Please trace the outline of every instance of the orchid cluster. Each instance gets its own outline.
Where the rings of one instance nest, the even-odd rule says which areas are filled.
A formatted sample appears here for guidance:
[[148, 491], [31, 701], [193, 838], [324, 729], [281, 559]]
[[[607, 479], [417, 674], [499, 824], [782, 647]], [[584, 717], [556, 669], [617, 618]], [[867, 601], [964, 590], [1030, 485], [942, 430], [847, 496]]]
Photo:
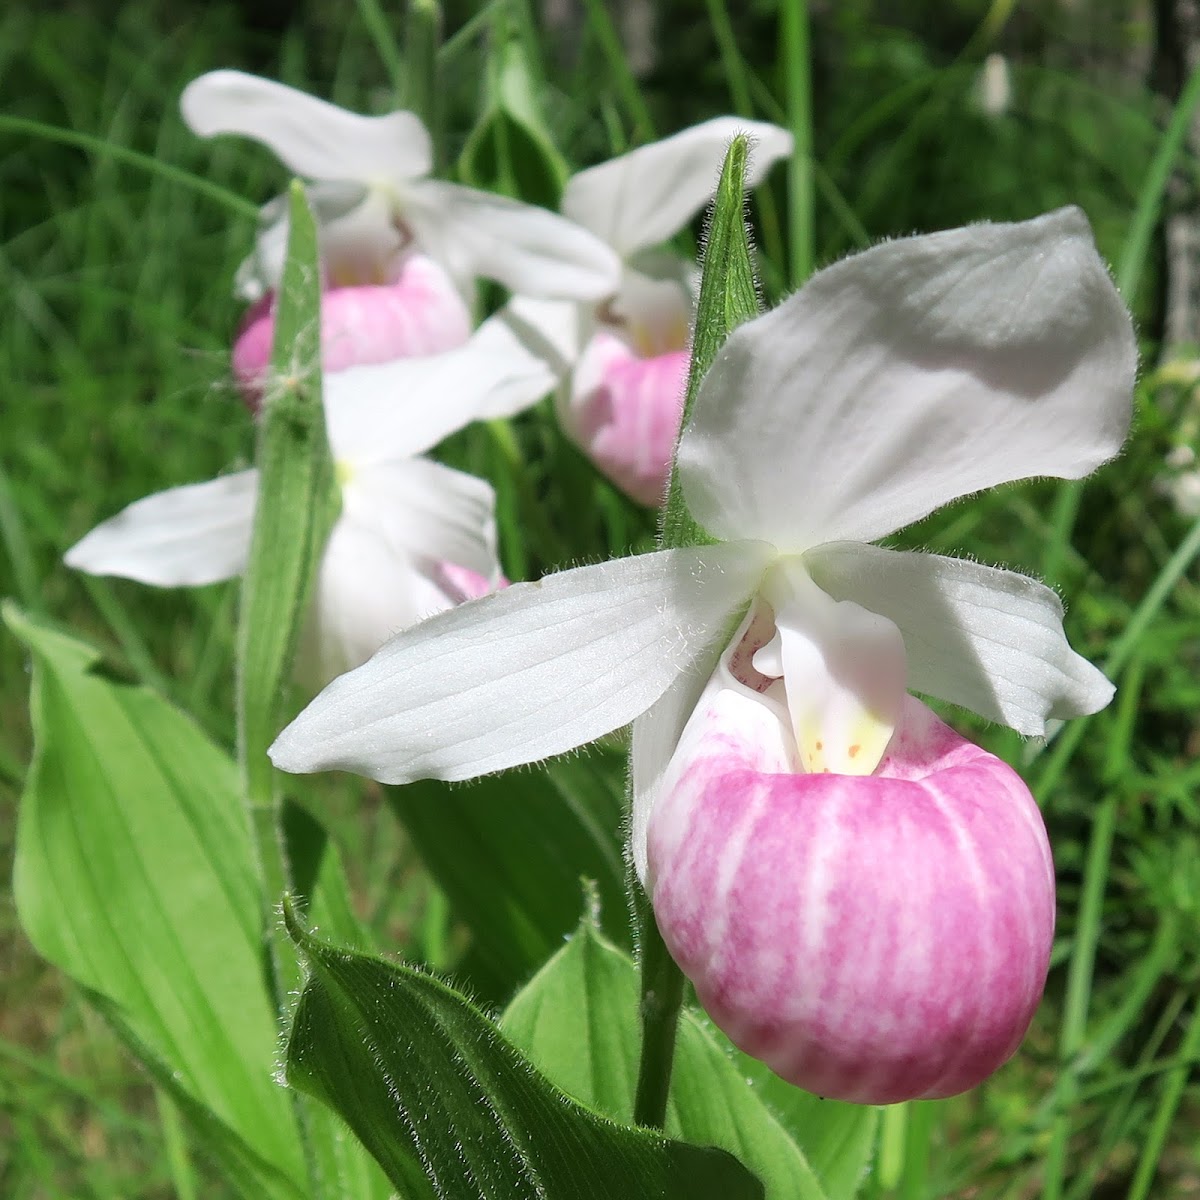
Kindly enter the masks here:
[[688, 363], [688, 334], [695, 300], [696, 264], [661, 247], [711, 200], [717, 167], [731, 138], [740, 131], [753, 139], [754, 151], [747, 186], [756, 186], [775, 162], [792, 154], [793, 136], [777, 126], [725, 117], [709, 121], [576, 174], [565, 187], [561, 211], [613, 249], [622, 263], [619, 287], [600, 304], [553, 304], [522, 295], [508, 309], [517, 329], [532, 329], [566, 377], [559, 393], [559, 415], [564, 430], [623, 491], [646, 506], [662, 501], [679, 428]]
[[[679, 230], [712, 196], [726, 144], [742, 126], [762, 138], [758, 177], [791, 147], [791, 136], [773, 126], [721, 117], [575, 176], [563, 197], [566, 217], [498, 195], [430, 179], [432, 148], [429, 132], [413, 112], [364, 117], [270, 80], [222, 69], [193, 80], [180, 98], [184, 119], [199, 135], [237, 134], [257, 140], [306, 180], [319, 228], [322, 272], [321, 345], [328, 422], [344, 511], [327, 548], [301, 662], [301, 675], [319, 685], [365, 661], [392, 633], [496, 586], [501, 578], [495, 543], [493, 492], [488, 484], [417, 456], [474, 420], [508, 417], [534, 404], [561, 382], [579, 356], [573, 340], [606, 323], [656, 356], [639, 360], [608, 333], [596, 332], [579, 358], [577, 377], [590, 378], [593, 364], [604, 358], [603, 385], [572, 390], [563, 425], [632, 494], [649, 502], [660, 495], [680, 423], [691, 291], [678, 281], [656, 282], [631, 264]], [[159, 586], [193, 586], [234, 577], [244, 566], [255, 499], [253, 470], [147, 497], [95, 529], [66, 554], [67, 565], [95, 574], [123, 576]], [[255, 249], [238, 270], [236, 292], [250, 303], [231, 354], [234, 375], [253, 409], [269, 375], [276, 298], [287, 240], [286, 196], [264, 205]], [[508, 309], [471, 334], [473, 289], [478, 278], [492, 279], [520, 294]], [[601, 408], [616, 415], [594, 440], [579, 432]], [[682, 279], [686, 263], [659, 254]]]
[[979, 226], [884, 244], [823, 270], [781, 307], [735, 331], [701, 384], [676, 456], [685, 503], [715, 541], [571, 570], [457, 607], [392, 640], [362, 668], [334, 681], [278, 739], [272, 757], [285, 771], [351, 770], [394, 784], [427, 777], [457, 780], [551, 757], [633, 722], [631, 855], [665, 941], [706, 1009], [732, 1040], [788, 1080], [824, 1095], [874, 1103], [954, 1094], [978, 1083], [1014, 1053], [1042, 993], [1054, 924], [1054, 872], [1043, 824], [1029, 791], [1011, 768], [959, 737], [907, 689], [962, 705], [1031, 736], [1045, 733], [1047, 721], [1097, 711], [1110, 701], [1112, 685], [1066, 644], [1058, 596], [1029, 578], [982, 564], [872, 545], [962, 495], [1038, 474], [1080, 479], [1118, 452], [1127, 431], [1136, 352], [1129, 317], [1076, 209], [1020, 224]]
[[[359, 116], [266, 79], [220, 70], [192, 82], [181, 103], [194, 132], [252, 137], [307, 181], [320, 239], [323, 404], [342, 507], [323, 555], [303, 639], [302, 677], [321, 692], [272, 747], [273, 762], [287, 772], [345, 769], [391, 784], [466, 779], [557, 756], [632, 724], [629, 856], [667, 948], [717, 1026], [787, 1081], [821, 1095], [870, 1104], [951, 1095], [980, 1083], [1016, 1051], [1043, 991], [1055, 921], [1054, 865], [1037, 805], [1016, 771], [957, 734], [918, 694], [1038, 737], [1055, 721], [1100, 710], [1114, 692], [1106, 677], [1067, 645], [1060, 599], [1041, 583], [999, 567], [879, 544], [959, 497], [1035, 476], [1081, 479], [1117, 453], [1128, 429], [1136, 350], [1129, 318], [1078, 210], [891, 241], [826, 267], [775, 309], [734, 329], [683, 408], [697, 280], [695, 261], [665, 247], [712, 198], [728, 142], [740, 131], [752, 138], [750, 186], [794, 148], [785, 130], [723, 116], [576, 174], [566, 185], [559, 214], [431, 177], [431, 136], [414, 113]], [[471, 422], [510, 417], [555, 392], [561, 428], [636, 502], [660, 504], [671, 472], [699, 540], [510, 584], [500, 571], [492, 486], [430, 457], [439, 442]], [[69, 566], [161, 586], [196, 586], [234, 577], [246, 568], [259, 476], [251, 469], [149, 495], [95, 528], [66, 554]], [[265, 395], [288, 226], [286, 205], [270, 202], [236, 285], [248, 308], [233, 350], [233, 371], [252, 410]], [[503, 308], [474, 328], [478, 279], [509, 289]]]

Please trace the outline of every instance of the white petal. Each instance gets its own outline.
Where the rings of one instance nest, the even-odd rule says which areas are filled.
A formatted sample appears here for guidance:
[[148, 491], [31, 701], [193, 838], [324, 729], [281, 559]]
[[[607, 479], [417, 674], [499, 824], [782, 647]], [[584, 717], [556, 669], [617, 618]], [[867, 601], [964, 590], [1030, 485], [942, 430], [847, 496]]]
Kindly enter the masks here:
[[774, 610], [776, 637], [753, 656], [752, 665], [761, 675], [783, 679], [791, 725], [803, 767], [809, 773], [871, 775], [883, 757], [902, 712], [906, 696], [905, 646], [896, 624], [850, 599], [833, 599], [814, 583], [798, 559], [780, 561], [767, 575], [761, 594]]
[[[400, 235], [395, 228], [386, 199], [379, 190], [371, 191], [361, 184], [339, 181], [312, 184], [305, 190], [317, 224], [323, 258], [351, 255], [359, 262], [369, 254], [377, 261], [387, 262], [394, 258], [401, 247]], [[289, 231], [287, 194], [276, 197], [261, 207], [254, 251], [240, 265], [235, 277], [235, 295], [252, 303], [279, 286], [285, 261]]]
[[793, 153], [793, 135], [771, 124], [726, 116], [715, 118], [576, 174], [567, 184], [561, 206], [564, 214], [597, 234], [626, 258], [641, 249], [659, 244], [677, 233], [714, 195], [729, 142], [740, 132], [752, 138], [747, 187], [756, 186], [774, 162]]
[[1130, 318], [1094, 246], [1086, 219], [1078, 209], [1064, 209], [1025, 223], [977, 226], [883, 244], [822, 271], [782, 306], [734, 331], [703, 382], [678, 454], [685, 498], [695, 518], [717, 538], [757, 537], [794, 552], [833, 540], [870, 541], [893, 532], [957, 497], [1004, 482], [1038, 476], [1080, 478], [1117, 453], [1129, 426], [1136, 351]]
[[[695, 753], [695, 736], [703, 736], [705, 752], [720, 754], [723, 748], [735, 747], [745, 763], [764, 773], [799, 773], [802, 769], [781, 682], [762, 677], [753, 666], [754, 655], [776, 632], [771, 609], [760, 599], [754, 600], [729, 642], [679, 679], [646, 714], [634, 722], [631, 752], [631, 857], [641, 883], [647, 884], [647, 834], [650, 820], [669, 775], [678, 775], [680, 763], [674, 761], [678, 753], [685, 761]], [[720, 729], [719, 738], [712, 739], [714, 722]]]
[[519, 584], [442, 614], [391, 641], [367, 665], [334, 682], [280, 736], [271, 752], [276, 766], [288, 771], [351, 770], [392, 784], [422, 778], [463, 779], [546, 758], [582, 745], [642, 715], [718, 639], [731, 613], [753, 593], [770, 551], [762, 545], [746, 543], [655, 553], [562, 572], [535, 583]]
[[577, 361], [590, 336], [593, 325], [590, 307], [568, 301], [542, 300], [525, 296], [515, 296], [497, 314], [509, 327], [522, 344], [552, 367], [558, 379], [565, 377]]
[[325, 402], [330, 442], [336, 458], [354, 466], [419, 454], [474, 420], [510, 415], [535, 403], [555, 385], [556, 373], [546, 361], [529, 351], [499, 317], [487, 320], [464, 346], [438, 355], [354, 367], [324, 374]]
[[426, 618], [452, 607], [455, 601], [439, 583], [435, 564], [396, 550], [379, 532], [344, 514], [336, 524], [326, 546], [308, 618], [303, 629], [298, 656], [297, 676], [314, 689], [363, 664], [390, 638]]
[[404, 461], [375, 464], [356, 469], [343, 487], [343, 514], [358, 525], [375, 533], [394, 553], [436, 561], [449, 561], [493, 580], [499, 575], [494, 514], [495, 494], [485, 481], [430, 460], [418, 458]]
[[415, 230], [418, 243], [426, 252], [439, 259], [461, 282], [480, 277], [496, 280], [513, 291], [548, 299], [595, 300], [614, 292], [620, 277], [620, 263], [611, 249], [589, 232], [560, 215], [509, 198], [451, 184], [427, 181], [406, 190], [404, 215]]
[[[719, 643], [714, 643], [709, 654], [698, 659], [691, 669], [682, 673], [655, 704], [633, 722], [630, 758], [631, 808], [630, 837], [630, 855], [639, 880], [645, 885], [647, 881], [647, 831], [652, 811], [661, 792], [662, 783], [688, 721], [700, 700], [723, 652]], [[727, 650], [740, 641], [752, 617], [748, 611]]]
[[182, 486], [142, 498], [95, 528], [63, 556], [66, 565], [93, 575], [119, 576], [155, 586], [199, 586], [232, 578], [244, 570], [248, 556], [256, 497], [257, 471], [248, 470], [198, 484]]
[[[327, 284], [334, 286], [367, 282], [383, 284], [396, 279], [406, 247], [405, 239], [396, 227], [390, 202], [384, 190], [376, 187], [361, 195], [358, 202], [347, 207], [334, 208], [327, 200], [313, 206], [317, 218], [322, 268]], [[322, 185], [327, 189], [337, 185]]]
[[210, 72], [189, 83], [179, 102], [186, 123], [203, 138], [226, 132], [250, 137], [271, 149], [288, 168], [301, 175], [315, 180], [400, 181], [428, 175], [432, 165], [431, 138], [417, 115], [400, 111], [376, 117], [358, 115], [277, 82], [230, 69]]
[[1047, 719], [1077, 716], [1098, 711], [1110, 701], [1114, 688], [1102, 673], [1069, 647], [1062, 628], [1062, 606], [1055, 592], [1026, 576], [959, 559], [839, 543], [811, 552], [804, 558], [819, 586], [837, 599], [850, 599], [896, 623], [903, 634], [908, 657], [910, 688], [955, 703], [1028, 735], [1043, 736]]
[[560, 361], [555, 351], [529, 343], [503, 311], [482, 322], [473, 336], [471, 353], [478, 356], [481, 370], [488, 373], [489, 382], [478, 409], [477, 419], [505, 418], [525, 410], [548, 394], [557, 383], [560, 375]]

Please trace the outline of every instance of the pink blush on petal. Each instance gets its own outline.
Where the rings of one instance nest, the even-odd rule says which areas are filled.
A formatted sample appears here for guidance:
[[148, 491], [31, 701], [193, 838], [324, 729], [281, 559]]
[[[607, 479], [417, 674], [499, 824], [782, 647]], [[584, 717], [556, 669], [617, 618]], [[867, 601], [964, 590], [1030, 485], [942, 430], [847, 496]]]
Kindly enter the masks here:
[[[466, 304], [443, 271], [424, 256], [412, 256], [405, 261], [394, 283], [353, 285], [326, 288], [321, 299], [323, 370], [328, 371], [444, 352], [462, 345], [470, 337], [471, 319]], [[269, 368], [274, 330], [274, 294], [270, 294], [251, 307], [244, 317], [231, 354], [234, 375], [246, 401], [253, 409], [260, 403], [263, 381]]]
[[571, 400], [562, 420], [567, 431], [606, 476], [638, 502], [651, 506], [662, 503], [682, 412], [688, 365], [687, 350], [673, 351], [641, 359], [622, 340], [603, 332], [594, 336], [576, 370]]
[[502, 574], [494, 584], [490, 583], [486, 577], [471, 569], [448, 561], [440, 561], [434, 567], [432, 573], [435, 580], [451, 601], [456, 604], [481, 597], [509, 586], [509, 582]]
[[719, 692], [692, 717], [686, 761], [673, 764], [651, 817], [648, 835], [649, 875], [656, 918], [668, 946], [711, 1016], [735, 1043], [796, 1085], [828, 1097], [873, 1104], [952, 1095], [979, 1084], [1016, 1052], [1044, 987], [1054, 926], [1054, 868], [1039, 811], [1019, 776], [999, 760], [957, 736], [911, 697], [901, 730], [875, 776], [811, 775], [762, 770], [762, 748], [728, 735]]

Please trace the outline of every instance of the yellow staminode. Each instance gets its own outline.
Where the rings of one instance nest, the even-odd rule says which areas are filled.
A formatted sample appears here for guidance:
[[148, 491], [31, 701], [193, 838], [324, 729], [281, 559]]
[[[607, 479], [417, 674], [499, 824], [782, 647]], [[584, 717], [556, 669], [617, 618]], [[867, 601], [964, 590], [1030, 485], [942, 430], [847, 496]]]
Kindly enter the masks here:
[[869, 775], [874, 771], [885, 754], [894, 729], [892, 723], [863, 709], [845, 730], [831, 728], [831, 723], [807, 718], [797, 722], [794, 730], [801, 761], [807, 773], [827, 773], [849, 775]]

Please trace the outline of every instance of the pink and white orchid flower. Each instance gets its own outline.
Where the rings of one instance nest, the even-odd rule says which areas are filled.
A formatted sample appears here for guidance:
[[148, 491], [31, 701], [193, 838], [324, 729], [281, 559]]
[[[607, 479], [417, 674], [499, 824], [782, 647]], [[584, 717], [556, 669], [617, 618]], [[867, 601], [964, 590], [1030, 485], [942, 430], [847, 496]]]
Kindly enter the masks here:
[[713, 119], [578, 173], [566, 185], [561, 206], [563, 214], [611, 246], [624, 265], [618, 290], [599, 305], [564, 305], [519, 298], [509, 307], [516, 326], [530, 325], [550, 344], [568, 380], [559, 397], [559, 419], [564, 430], [612, 481], [641, 504], [656, 505], [662, 501], [681, 416], [688, 364], [688, 340], [697, 275], [693, 262], [661, 248], [712, 199], [729, 142], [740, 131], [753, 139], [748, 186], [757, 186], [774, 163], [792, 153], [793, 135], [778, 126], [726, 116]]
[[833, 1097], [874, 1102], [947, 1095], [979, 1083], [1016, 1049], [1043, 989], [1054, 920], [1054, 873], [1039, 812], [1017, 774], [940, 723], [907, 689], [944, 699], [1036, 737], [1050, 720], [1097, 711], [1110, 701], [1112, 684], [1067, 645], [1058, 596], [1030, 578], [974, 562], [871, 545], [941, 506], [980, 489], [1035, 476], [1082, 478], [1119, 451], [1129, 425], [1136, 352], [1131, 323], [1078, 210], [1067, 208], [1021, 224], [987, 224], [886, 243], [826, 268], [780, 307], [734, 331], [702, 382], [676, 457], [685, 501], [696, 521], [721, 542], [581, 567], [463, 605], [393, 639], [363, 667], [328, 687], [276, 741], [272, 757], [284, 770], [351, 769], [391, 783], [429, 777], [458, 780], [559, 754], [633, 721], [631, 854], [666, 942], [709, 1012], [733, 1040], [792, 1082]]
[[[616, 256], [600, 240], [559, 215], [497, 195], [427, 178], [433, 164], [430, 135], [416, 114], [400, 111], [373, 117], [353, 113], [279, 83], [233, 70], [218, 70], [197, 78], [183, 91], [180, 108], [189, 127], [204, 138], [228, 132], [249, 137], [268, 147], [288, 168], [311, 182], [309, 196], [318, 219], [326, 290], [322, 306], [322, 341], [326, 370], [440, 352], [465, 342], [473, 324], [464, 297], [477, 277], [491, 278], [522, 294], [559, 299], [596, 299], [611, 292], [620, 273]], [[268, 364], [273, 327], [270, 298], [279, 280], [286, 244], [286, 204], [276, 201], [264, 206], [257, 248], [238, 273], [238, 290], [254, 304], [242, 326], [234, 352], [234, 370], [241, 384], [253, 398]]]
[[[487, 321], [464, 347], [439, 355], [324, 373], [324, 400], [328, 434], [341, 492], [341, 510], [326, 547], [302, 644], [301, 674], [316, 687], [365, 661], [390, 636], [432, 614], [489, 591], [502, 582], [495, 544], [494, 493], [486, 482], [421, 456], [434, 445], [473, 420], [511, 415], [542, 397], [552, 382], [549, 368], [518, 344], [501, 321]], [[257, 471], [248, 470], [146, 496], [92, 530], [65, 555], [67, 565], [94, 575], [115, 575], [162, 587], [205, 585], [240, 575], [247, 561], [257, 490]]]

